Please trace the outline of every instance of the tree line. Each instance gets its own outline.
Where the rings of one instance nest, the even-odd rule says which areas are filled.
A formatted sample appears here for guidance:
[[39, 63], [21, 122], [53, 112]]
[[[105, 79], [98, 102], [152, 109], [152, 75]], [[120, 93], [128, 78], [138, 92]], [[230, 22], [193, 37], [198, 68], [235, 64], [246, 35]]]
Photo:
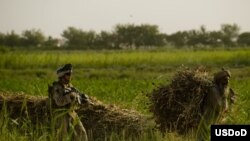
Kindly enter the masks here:
[[242, 46], [250, 46], [250, 32], [246, 32], [240, 33], [240, 27], [236, 24], [222, 24], [220, 30], [214, 31], [208, 31], [205, 26], [202, 26], [198, 29], [183, 31], [178, 31], [172, 34], [161, 33], [158, 26], [156, 25], [143, 24], [139, 25], [129, 24], [119, 24], [114, 27], [113, 31], [101, 31], [99, 34], [94, 31], [86, 31], [73, 27], [69, 27], [61, 33], [62, 39], [53, 38], [52, 36], [46, 37], [41, 30], [35, 29], [27, 30], [23, 31], [21, 35], [17, 34], [13, 31], [9, 33], [0, 33], [0, 45], [10, 47], [57, 47], [73, 48], [86, 49], [110, 49], [133, 48], [141, 48], [160, 47], [168, 45], [172, 45], [179, 48], [184, 47], [198, 47], [202, 46], [215, 47], [223, 46], [227, 47]]

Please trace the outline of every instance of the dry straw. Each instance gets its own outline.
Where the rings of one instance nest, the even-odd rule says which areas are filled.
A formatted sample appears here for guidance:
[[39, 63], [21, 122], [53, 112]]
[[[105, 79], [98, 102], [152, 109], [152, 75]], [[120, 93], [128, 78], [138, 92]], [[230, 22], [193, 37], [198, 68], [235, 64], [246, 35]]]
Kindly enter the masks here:
[[[100, 139], [108, 138], [112, 134], [119, 134], [125, 137], [129, 138], [138, 137], [142, 133], [143, 133], [146, 128], [146, 123], [145, 119], [142, 115], [135, 111], [120, 108], [114, 105], [108, 105], [104, 104], [100, 101], [95, 98], [91, 97], [91, 99], [94, 104], [92, 105], [81, 105], [77, 112], [89, 134], [93, 140]], [[48, 99], [47, 97], [32, 96], [22, 93], [0, 92], [0, 107], [6, 107], [8, 113], [10, 118], [16, 121], [20, 124], [24, 121], [30, 120], [34, 124], [41, 124], [50, 127], [49, 123], [50, 123], [49, 117], [50, 118]]]
[[160, 86], [153, 90], [151, 94], [148, 95], [150, 100], [150, 111], [152, 112], [156, 122], [158, 129], [163, 133], [175, 131], [181, 134], [187, 133], [191, 129], [197, 128], [200, 121], [201, 107], [204, 97], [208, 92], [212, 84], [212, 82], [208, 75], [208, 73], [204, 67], [200, 67], [193, 69], [181, 67], [173, 77], [171, 82], [167, 85]]

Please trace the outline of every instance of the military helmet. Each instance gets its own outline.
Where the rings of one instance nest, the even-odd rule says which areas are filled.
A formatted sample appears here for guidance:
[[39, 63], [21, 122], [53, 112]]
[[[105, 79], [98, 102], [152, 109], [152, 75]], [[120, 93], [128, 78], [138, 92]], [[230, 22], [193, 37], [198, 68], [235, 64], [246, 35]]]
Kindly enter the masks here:
[[72, 73], [73, 69], [72, 65], [70, 64], [66, 64], [63, 66], [58, 68], [56, 72], [59, 78], [60, 77], [61, 77], [68, 73]]
[[216, 81], [216, 82], [221, 80], [227, 77], [230, 78], [231, 77], [231, 73], [227, 70], [226, 71], [223, 67], [222, 70], [214, 74], [214, 81]]

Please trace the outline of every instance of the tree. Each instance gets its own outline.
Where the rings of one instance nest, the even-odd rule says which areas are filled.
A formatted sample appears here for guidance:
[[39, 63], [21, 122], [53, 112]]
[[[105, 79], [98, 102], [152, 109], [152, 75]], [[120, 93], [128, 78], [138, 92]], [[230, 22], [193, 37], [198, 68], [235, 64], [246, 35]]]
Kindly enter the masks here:
[[2, 33], [0, 33], [0, 45], [5, 45], [5, 35]]
[[97, 40], [97, 33], [96, 35], [95, 31], [89, 31], [85, 32], [84, 36], [85, 35], [84, 39], [85, 41], [85, 45], [91, 47], [92, 47], [96, 46]]
[[222, 25], [221, 26], [221, 31], [223, 36], [222, 41], [225, 45], [231, 46], [235, 44], [237, 40], [238, 34], [239, 36], [240, 27], [236, 24], [231, 25], [229, 24], [224, 24]]
[[45, 41], [45, 37], [41, 31], [39, 30], [34, 29], [30, 30], [27, 30], [22, 33], [23, 39], [24, 37], [24, 44], [28, 46], [41, 46]]
[[8, 46], [12, 47], [17, 46], [23, 45], [22, 44], [22, 40], [20, 36], [13, 31], [10, 32], [12, 33], [7, 33], [5, 37], [5, 45]]
[[49, 36], [47, 40], [44, 42], [44, 46], [49, 47], [58, 47], [59, 45], [59, 39], [54, 38], [50, 36]]
[[211, 31], [210, 33], [209, 31], [208, 37], [209, 35], [208, 40], [208, 44], [212, 46], [219, 46], [223, 44], [222, 40], [223, 38], [223, 33], [220, 31]]
[[77, 29], [73, 27], [69, 27], [65, 30], [64, 30], [62, 35], [66, 40], [66, 45], [69, 46], [77, 46], [81, 45], [81, 41], [80, 39], [81, 33], [82, 32]]
[[241, 34], [240, 34], [237, 41], [239, 45], [246, 45], [250, 46], [250, 32], [245, 32]]
[[98, 46], [101, 46], [105, 48], [119, 48], [119, 46], [117, 44], [117, 38], [116, 38], [117, 36], [113, 33], [108, 32], [104, 31], [101, 31], [97, 38], [97, 42]]
[[158, 26], [154, 25], [142, 24], [143, 25], [139, 26], [136, 27], [138, 31], [137, 36], [135, 43], [138, 45], [136, 46], [162, 46], [164, 43], [164, 38], [163, 40], [164, 35], [162, 33], [161, 35], [158, 29]]
[[120, 47], [123, 46], [128, 47], [132, 47], [132, 46], [134, 43], [134, 38], [135, 36], [133, 30], [134, 32], [134, 25], [123, 25], [117, 24], [119, 25], [116, 25], [115, 29], [115, 33], [117, 37], [117, 41]]
[[203, 25], [202, 25], [199, 30], [193, 30], [190, 35], [190, 33], [189, 32], [189, 37], [188, 42], [192, 44], [190, 45], [209, 45], [209, 33], [207, 31], [206, 27]]
[[180, 31], [177, 32], [172, 34], [167, 37], [167, 41], [176, 46], [177, 47], [181, 47], [187, 45], [188, 41], [188, 37], [189, 33], [185, 31], [182, 32]]
[[73, 27], [70, 27], [66, 30], [64, 30], [62, 35], [66, 40], [66, 44], [67, 46], [76, 47], [83, 47], [87, 48], [95, 46], [97, 39], [97, 35], [94, 31], [90, 31], [86, 32], [81, 30], [82, 29], [77, 29]]
[[128, 47], [132, 48], [130, 47], [151, 46], [158, 46], [163, 45], [164, 41], [163, 35], [159, 33], [158, 26], [154, 25], [143, 24], [141, 25], [128, 24], [126, 25], [117, 25], [115, 28], [115, 34], [117, 37], [117, 41], [120, 47], [121, 46]]

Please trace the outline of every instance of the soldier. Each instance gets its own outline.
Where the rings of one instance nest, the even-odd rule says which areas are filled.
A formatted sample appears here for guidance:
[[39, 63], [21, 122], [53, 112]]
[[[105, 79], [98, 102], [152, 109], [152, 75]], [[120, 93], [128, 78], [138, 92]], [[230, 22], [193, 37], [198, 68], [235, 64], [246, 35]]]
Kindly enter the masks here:
[[85, 129], [80, 119], [75, 111], [79, 105], [80, 104], [84, 102], [89, 102], [91, 103], [88, 98], [86, 94], [81, 94], [78, 90], [74, 88], [72, 84], [70, 83], [72, 70], [72, 66], [71, 64], [67, 64], [62, 67], [61, 67], [57, 70], [58, 80], [58, 81], [53, 82], [52, 86], [49, 87], [49, 94], [52, 112], [52, 115], [55, 120], [54, 121], [56, 125], [57, 137], [59, 141], [65, 140], [68, 138], [71, 133], [72, 137], [72, 140], [87, 141], [87, 134]]
[[199, 129], [198, 134], [198, 140], [203, 140], [208, 139], [210, 125], [220, 121], [222, 120], [224, 115], [229, 109], [229, 108], [233, 102], [234, 104], [235, 99], [235, 95], [233, 91], [229, 86], [229, 80], [231, 76], [230, 72], [226, 70], [222, 69], [222, 70], [214, 75], [214, 78], [213, 85], [210, 89], [208, 93], [205, 97], [203, 101], [202, 110], [202, 118]]

